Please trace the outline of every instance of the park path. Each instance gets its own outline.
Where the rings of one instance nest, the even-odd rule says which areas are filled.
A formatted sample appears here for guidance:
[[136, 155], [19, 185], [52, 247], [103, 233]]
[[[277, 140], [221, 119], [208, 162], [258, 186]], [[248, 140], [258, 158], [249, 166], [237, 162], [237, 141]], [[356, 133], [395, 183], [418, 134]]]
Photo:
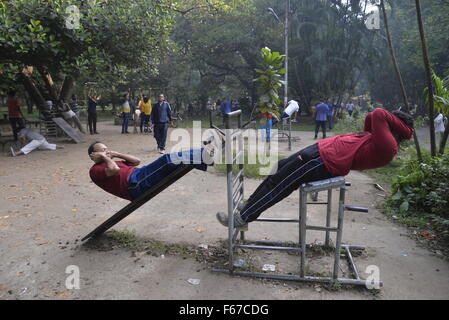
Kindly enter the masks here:
[[[223, 274], [212, 273], [208, 267], [190, 258], [184, 259], [178, 256], [155, 256], [143, 254], [124, 248], [115, 248], [105, 251], [89, 249], [79, 245], [79, 239], [127, 203], [104, 192], [90, 182], [88, 171], [91, 165], [87, 152], [87, 144], [98, 139], [109, 145], [111, 149], [137, 155], [146, 163], [156, 158], [154, 139], [146, 135], [121, 135], [119, 127], [100, 122], [98, 136], [86, 136], [88, 143], [79, 145], [64, 142], [66, 149], [53, 152], [34, 152], [26, 157], [12, 158], [1, 154], [0, 182], [0, 299], [296, 299], [449, 299], [449, 264], [418, 244], [408, 236], [408, 230], [387, 218], [375, 208], [384, 199], [384, 195], [372, 185], [376, 182], [363, 173], [353, 172], [346, 178], [352, 182], [347, 203], [369, 207], [369, 214], [347, 212], [343, 238], [345, 243], [367, 245], [367, 254], [357, 259], [361, 272], [369, 265], [378, 265], [384, 286], [379, 294], [375, 295], [366, 290], [353, 289], [332, 291], [314, 285], [234, 277]], [[215, 221], [215, 211], [226, 209], [225, 178], [212, 172], [193, 171], [137, 211], [115, 226], [116, 230], [134, 230], [139, 239], [156, 239], [164, 242], [214, 245], [227, 237], [227, 230]], [[291, 240], [297, 239], [296, 227], [281, 225], [255, 225], [250, 226], [248, 238]], [[295, 191], [289, 198], [268, 210], [264, 216], [295, 217], [298, 211], [298, 195]], [[280, 270], [295, 263], [297, 256], [256, 253], [254, 262], [273, 264]], [[68, 290], [65, 286], [68, 265], [78, 265], [81, 278], [79, 290]], [[313, 132], [296, 132], [301, 139], [293, 144], [293, 149], [297, 150], [312, 143]], [[261, 182], [247, 178], [245, 186], [246, 196]], [[315, 209], [309, 214], [312, 224], [322, 222], [322, 213]], [[322, 234], [310, 234], [309, 242], [322, 241]], [[200, 280], [200, 284], [193, 285], [186, 281], [191, 278]], [[281, 143], [281, 152], [288, 153], [285, 143]]]

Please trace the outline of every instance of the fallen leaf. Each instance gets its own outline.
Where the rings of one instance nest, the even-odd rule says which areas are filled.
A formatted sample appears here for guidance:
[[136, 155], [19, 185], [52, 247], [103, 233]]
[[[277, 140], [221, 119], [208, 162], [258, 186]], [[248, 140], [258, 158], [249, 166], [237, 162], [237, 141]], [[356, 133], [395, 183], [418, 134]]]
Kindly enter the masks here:
[[197, 227], [199, 228], [196, 228], [196, 231], [200, 233], [204, 232], [205, 230], [206, 232], [206, 229], [201, 227]]
[[71, 295], [72, 295], [73, 292], [69, 290], [68, 290], [61, 292], [54, 295], [54, 297], [59, 298], [65, 298]]

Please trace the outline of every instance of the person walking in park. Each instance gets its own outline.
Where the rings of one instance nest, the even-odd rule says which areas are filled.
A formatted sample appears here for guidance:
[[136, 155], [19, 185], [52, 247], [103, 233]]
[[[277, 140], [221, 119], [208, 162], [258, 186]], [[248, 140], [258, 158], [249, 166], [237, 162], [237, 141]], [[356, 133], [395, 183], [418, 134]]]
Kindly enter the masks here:
[[36, 149], [45, 150], [51, 150], [53, 151], [57, 149], [63, 149], [63, 146], [59, 146], [55, 144], [48, 143], [44, 136], [43, 136], [30, 128], [24, 128], [22, 125], [18, 134], [22, 148], [18, 151], [16, 151], [10, 146], [11, 155], [13, 157], [21, 155], [25, 155]]
[[131, 109], [129, 101], [129, 97], [130, 91], [129, 89], [128, 92], [124, 94], [121, 101], [122, 109], [121, 118], [122, 116], [122, 129], [121, 133], [124, 134], [129, 134], [128, 130], [129, 118], [131, 113]]
[[354, 110], [354, 104], [351, 102], [349, 102], [348, 104], [347, 102], [346, 109], [350, 117], [352, 117], [352, 114]]
[[165, 151], [167, 135], [168, 127], [172, 120], [171, 115], [171, 108], [169, 103], [165, 100], [165, 96], [161, 93], [158, 97], [158, 101], [153, 106], [151, 114], [151, 120], [154, 125], [154, 136], [156, 140], [157, 144], [157, 149], [159, 153], [163, 154]]
[[435, 131], [439, 137], [440, 141], [439, 139], [440, 142], [443, 137], [443, 135], [445, 131], [445, 118], [441, 112], [438, 112], [438, 114], [435, 118], [434, 121], [435, 127]]
[[147, 132], [147, 131], [151, 132], [150, 124], [151, 120], [152, 107], [152, 103], [151, 99], [148, 98], [148, 96], [142, 94], [142, 91], [140, 91], [140, 97], [139, 105], [138, 105], [141, 112], [140, 115], [140, 133]]
[[[246, 201], [239, 204], [237, 211], [234, 216], [234, 227], [242, 227], [255, 220], [266, 210], [288, 196], [305, 183], [327, 179], [339, 176], [345, 176], [352, 170], [365, 170], [379, 168], [389, 164], [397, 153], [401, 142], [412, 137], [414, 130], [413, 118], [408, 114], [396, 110], [391, 113], [381, 107], [366, 115], [364, 127], [364, 132], [333, 136], [305, 148], [278, 162], [276, 173], [266, 178]], [[218, 212], [216, 216], [219, 222], [224, 226], [228, 226], [228, 217], [226, 213]]]
[[24, 117], [20, 107], [20, 101], [16, 98], [16, 94], [15, 90], [9, 90], [7, 94], [8, 97], [6, 103], [8, 110], [8, 114], [9, 120], [13, 133], [14, 137], [14, 141], [18, 141], [18, 136], [19, 128], [24, 126], [25, 124], [25, 117]]
[[329, 108], [327, 104], [324, 103], [324, 99], [321, 99], [319, 104], [316, 106], [315, 119], [315, 134], [314, 139], [317, 139], [319, 130], [321, 126], [323, 135], [323, 139], [326, 138], [326, 134], [327, 116], [329, 112]]
[[95, 134], [99, 134], [96, 127], [97, 125], [97, 107], [98, 101], [101, 97], [102, 96], [97, 96], [96, 92], [92, 89], [90, 89], [88, 95], [88, 122], [89, 130], [91, 135]]

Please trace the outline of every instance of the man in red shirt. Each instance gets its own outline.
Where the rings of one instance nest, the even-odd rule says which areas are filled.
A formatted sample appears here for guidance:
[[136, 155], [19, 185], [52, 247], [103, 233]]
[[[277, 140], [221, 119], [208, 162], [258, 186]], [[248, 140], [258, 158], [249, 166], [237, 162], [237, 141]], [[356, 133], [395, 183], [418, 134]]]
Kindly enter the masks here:
[[[339, 135], [324, 139], [278, 162], [277, 172], [264, 180], [246, 202], [239, 205], [239, 211], [234, 215], [235, 227], [243, 226], [259, 217], [262, 212], [288, 196], [302, 184], [304, 183], [326, 179], [337, 176], [346, 176], [350, 170], [364, 170], [378, 168], [390, 163], [398, 151], [398, 146], [401, 141], [410, 139], [413, 134], [413, 120], [411, 116], [405, 113], [398, 111], [389, 112], [381, 108], [377, 108], [366, 116], [364, 132], [345, 135]], [[228, 218], [224, 212], [218, 212], [217, 218], [221, 224], [227, 226]]]
[[19, 100], [15, 97], [16, 93], [14, 90], [9, 90], [8, 94], [8, 98], [6, 102], [8, 109], [8, 115], [12, 130], [13, 131], [14, 139], [16, 142], [18, 139], [18, 134], [19, 128], [24, 127], [25, 125], [24, 121], [24, 117], [21, 111], [20, 106]]
[[[88, 151], [89, 156], [95, 163], [91, 168], [89, 172], [92, 181], [98, 186], [104, 190], [118, 197], [131, 201], [135, 199], [155, 185], [168, 175], [177, 169], [183, 164], [192, 165], [194, 168], [206, 171], [208, 165], [213, 165], [213, 157], [212, 152], [205, 149], [188, 150], [176, 153], [165, 154], [148, 165], [139, 168], [137, 167], [140, 163], [140, 159], [134, 156], [113, 151], [108, 150], [107, 146], [100, 142], [95, 142], [89, 146]], [[122, 161], [113, 161], [114, 157]]]

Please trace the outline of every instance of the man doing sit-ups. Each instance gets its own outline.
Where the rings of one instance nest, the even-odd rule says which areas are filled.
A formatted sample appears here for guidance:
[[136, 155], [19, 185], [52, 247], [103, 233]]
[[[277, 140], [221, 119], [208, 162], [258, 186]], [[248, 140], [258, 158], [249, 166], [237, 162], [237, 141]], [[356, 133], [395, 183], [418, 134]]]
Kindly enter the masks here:
[[[330, 137], [303, 149], [287, 158], [279, 161], [276, 173], [267, 177], [249, 198], [246, 202], [240, 204], [234, 218], [234, 225], [239, 228], [257, 219], [261, 213], [289, 195], [304, 183], [346, 175], [352, 170], [364, 170], [382, 167], [390, 163], [398, 151], [398, 146], [401, 141], [410, 139], [413, 134], [413, 118], [408, 114], [398, 111], [389, 112], [381, 108], [377, 108], [366, 116], [364, 127], [364, 132]], [[216, 216], [221, 224], [228, 226], [228, 215], [220, 211]]]
[[[132, 201], [148, 190], [184, 164], [200, 170], [206, 171], [208, 165], [213, 165], [213, 150], [199, 149], [185, 151], [163, 155], [151, 163], [140, 168], [136, 167], [140, 164], [140, 159], [134, 156], [109, 150], [105, 144], [99, 142], [95, 142], [90, 145], [88, 149], [88, 153], [91, 159], [95, 163], [90, 169], [89, 173], [91, 178], [94, 183], [104, 190], [118, 197]], [[114, 158], [119, 159], [119, 161], [113, 161]]]

